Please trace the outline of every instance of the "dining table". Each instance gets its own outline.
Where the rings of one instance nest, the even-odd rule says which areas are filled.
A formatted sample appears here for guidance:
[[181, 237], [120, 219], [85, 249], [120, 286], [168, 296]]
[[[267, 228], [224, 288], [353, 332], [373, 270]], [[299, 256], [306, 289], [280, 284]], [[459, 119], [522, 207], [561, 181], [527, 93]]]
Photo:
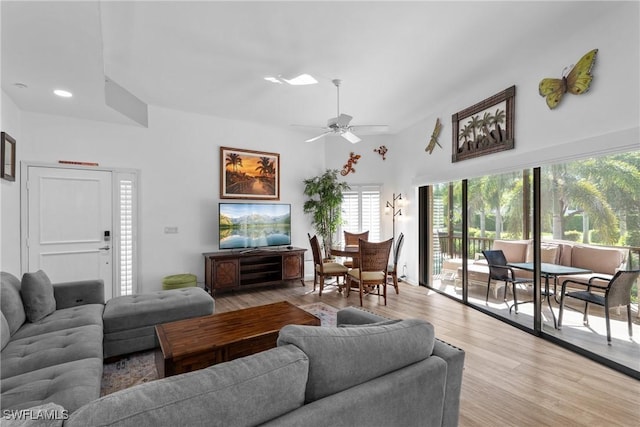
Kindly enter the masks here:
[[353, 268], [358, 268], [359, 264], [358, 260], [359, 256], [359, 245], [339, 245], [337, 246], [332, 246], [330, 249], [330, 255], [331, 257], [335, 256], [339, 257], [350, 258], [353, 260]]
[[[542, 292], [546, 299], [553, 318], [554, 329], [558, 329], [556, 317], [551, 305], [550, 299], [552, 294], [554, 296], [554, 300], [558, 303], [556, 294], [557, 288], [557, 280], [559, 276], [579, 274], [587, 274], [592, 273], [592, 270], [582, 268], [567, 266], [559, 264], [547, 263], [540, 263], [540, 273], [545, 277], [545, 290]], [[507, 266], [527, 271], [533, 272], [535, 269], [535, 264], [532, 262], [508, 262]], [[549, 281], [550, 277], [554, 277], [554, 289], [552, 293], [549, 288]]]

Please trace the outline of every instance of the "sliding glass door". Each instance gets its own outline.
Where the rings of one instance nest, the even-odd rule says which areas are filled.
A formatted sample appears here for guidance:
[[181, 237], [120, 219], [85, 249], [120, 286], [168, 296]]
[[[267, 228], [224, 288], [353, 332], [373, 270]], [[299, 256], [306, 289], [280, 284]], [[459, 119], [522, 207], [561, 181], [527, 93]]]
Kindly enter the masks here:
[[[587, 281], [594, 275], [610, 278], [619, 270], [640, 269], [640, 152], [632, 152], [564, 163], [551, 164], [530, 170], [480, 177], [454, 182], [433, 184], [419, 194], [426, 208], [421, 210], [421, 232], [430, 233], [421, 248], [420, 259], [429, 266], [421, 278], [421, 284], [512, 324], [572, 349], [636, 377], [640, 377], [640, 315], [638, 311], [638, 283], [634, 284], [630, 292], [631, 327], [634, 337], [629, 337], [626, 305], [609, 309], [612, 340], [611, 345], [607, 344], [605, 310], [597, 304], [590, 304], [585, 323], [583, 301], [567, 296], [564, 304], [562, 325], [558, 324], [563, 281], [567, 279]], [[514, 287], [512, 283], [491, 279], [485, 250], [501, 250], [505, 257], [511, 276], [523, 282]], [[568, 285], [565, 294], [588, 288]]]
[[435, 184], [431, 189], [428, 202], [430, 215], [432, 219], [429, 229], [429, 233], [431, 245], [428, 250], [431, 277], [425, 277], [424, 281], [429, 282], [430, 286], [456, 299], [463, 299], [462, 275], [457, 271], [462, 265], [462, 185], [458, 183], [447, 183]]
[[[640, 268], [640, 151], [583, 160], [552, 164], [541, 167], [541, 220], [542, 262], [553, 260], [559, 264], [592, 271], [579, 276], [564, 276], [559, 278], [555, 307], [559, 310], [563, 279], [576, 279], [583, 282], [593, 275], [609, 279], [619, 270], [636, 270]], [[584, 315], [585, 302], [568, 296], [564, 305], [562, 327], [558, 329], [545, 325], [543, 332], [569, 346], [612, 364], [622, 371], [640, 373], [640, 315], [638, 311], [638, 281], [629, 292], [632, 337], [629, 336], [628, 312], [626, 306], [612, 307], [608, 312], [612, 343], [607, 343], [606, 313], [603, 306], [596, 304], [589, 304], [586, 321]], [[568, 281], [565, 294], [588, 291], [587, 287]], [[605, 297], [604, 291], [591, 288], [592, 294]], [[591, 282], [606, 287], [608, 280], [595, 280]]]

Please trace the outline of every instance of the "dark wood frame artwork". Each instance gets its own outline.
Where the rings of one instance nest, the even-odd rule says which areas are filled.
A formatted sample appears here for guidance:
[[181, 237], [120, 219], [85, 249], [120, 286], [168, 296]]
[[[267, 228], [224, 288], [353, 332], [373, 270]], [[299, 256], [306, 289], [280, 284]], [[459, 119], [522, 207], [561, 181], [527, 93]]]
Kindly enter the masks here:
[[[273, 153], [225, 147], [220, 147], [220, 199], [280, 200], [280, 157], [279, 153]], [[239, 159], [239, 162], [233, 162], [233, 159]]]
[[[514, 148], [514, 118], [515, 96], [515, 85], [457, 113], [452, 115], [452, 163]], [[493, 129], [488, 126], [474, 126], [480, 131], [475, 139], [470, 141], [466, 138], [460, 143], [461, 129], [466, 125], [462, 122], [469, 118], [467, 125], [471, 125], [474, 120], [481, 123], [487, 115], [491, 116], [493, 108], [497, 108], [494, 117], [500, 113], [504, 113], [504, 122], [492, 123]], [[504, 124], [505, 129], [501, 128], [500, 124]], [[501, 112], [501, 106], [505, 106]]]
[[[1, 132], [0, 141], [1, 139], [0, 150], [0, 178], [10, 181], [15, 181], [16, 175], [16, 141], [5, 132]], [[6, 151], [10, 149], [10, 153], [8, 155]]]

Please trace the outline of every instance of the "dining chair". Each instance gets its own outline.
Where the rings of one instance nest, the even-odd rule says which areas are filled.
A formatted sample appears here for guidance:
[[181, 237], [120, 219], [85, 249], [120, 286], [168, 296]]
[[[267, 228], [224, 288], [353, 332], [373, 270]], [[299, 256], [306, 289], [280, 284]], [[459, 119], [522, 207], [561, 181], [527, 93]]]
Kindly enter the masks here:
[[391, 284], [394, 286], [396, 294], [399, 294], [398, 277], [398, 262], [403, 245], [404, 241], [404, 234], [400, 233], [398, 237], [397, 241], [393, 250], [393, 264], [388, 266], [388, 278], [391, 279]]
[[[347, 231], [343, 231], [345, 246], [358, 246], [359, 240], [361, 239], [367, 241], [369, 236], [369, 230], [361, 233], [352, 233]], [[347, 259], [343, 261], [343, 265], [349, 268], [358, 267], [357, 263], [354, 263], [354, 259]]]
[[[588, 326], [588, 307], [590, 303], [604, 307], [606, 323], [607, 339], [607, 343], [611, 346], [610, 316], [609, 312], [611, 308], [626, 305], [629, 337], [632, 337], [631, 289], [640, 275], [640, 270], [634, 270], [622, 271], [617, 272], [611, 279], [594, 276], [586, 283], [570, 279], [564, 280], [562, 284], [559, 316], [558, 319], [558, 330], [562, 325], [563, 313], [565, 301], [565, 297], [571, 297], [585, 302], [583, 318], [583, 323]], [[580, 290], [567, 292], [567, 285], [570, 283], [581, 286], [586, 287], [586, 290]], [[594, 283], [595, 280], [605, 281], [607, 285], [602, 285]]]
[[320, 245], [317, 236], [310, 237], [310, 244], [312, 251], [314, 262], [314, 285], [313, 290], [316, 291], [316, 285], [319, 281], [319, 296], [321, 296], [324, 288], [324, 284], [325, 277], [336, 277], [336, 285], [338, 286], [339, 292], [342, 292], [342, 285], [340, 285], [340, 277], [344, 278], [342, 283], [346, 283], [346, 275], [348, 271], [348, 268], [341, 264], [336, 262], [325, 262], [322, 257]]
[[388, 273], [388, 265], [393, 239], [382, 242], [369, 242], [361, 239], [359, 242], [359, 268], [350, 269], [347, 275], [347, 287], [346, 296], [349, 296], [350, 289], [353, 283], [357, 283], [359, 290], [360, 304], [362, 307], [363, 301], [363, 295], [365, 292], [371, 295], [383, 296], [385, 306], [386, 304], [386, 285]]
[[488, 298], [492, 280], [497, 281], [503, 281], [505, 284], [503, 300], [507, 302], [507, 290], [509, 282], [512, 286], [512, 291], [514, 300], [514, 304], [509, 307], [509, 312], [513, 308], [515, 308], [515, 312], [518, 313], [518, 303], [516, 291], [517, 285], [522, 284], [532, 284], [534, 279], [524, 278], [517, 278], [512, 268], [507, 265], [507, 261], [503, 251], [501, 250], [482, 250], [489, 267], [489, 274], [485, 303], [488, 304]]

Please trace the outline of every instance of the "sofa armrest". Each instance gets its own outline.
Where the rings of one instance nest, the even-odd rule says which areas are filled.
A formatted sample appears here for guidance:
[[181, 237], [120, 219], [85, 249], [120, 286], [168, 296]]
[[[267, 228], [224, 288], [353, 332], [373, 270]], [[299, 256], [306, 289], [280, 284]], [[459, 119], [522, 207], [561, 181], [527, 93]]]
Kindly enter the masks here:
[[442, 358], [447, 364], [446, 384], [442, 426], [445, 427], [451, 426], [452, 427], [458, 426], [460, 399], [465, 354], [464, 350], [456, 347], [436, 338], [434, 349], [432, 355]]
[[88, 304], [105, 304], [104, 293], [104, 282], [100, 279], [94, 280], [86, 280], [70, 282], [64, 282], [53, 284], [54, 292], [54, 297], [56, 301], [56, 309], [61, 309]]

